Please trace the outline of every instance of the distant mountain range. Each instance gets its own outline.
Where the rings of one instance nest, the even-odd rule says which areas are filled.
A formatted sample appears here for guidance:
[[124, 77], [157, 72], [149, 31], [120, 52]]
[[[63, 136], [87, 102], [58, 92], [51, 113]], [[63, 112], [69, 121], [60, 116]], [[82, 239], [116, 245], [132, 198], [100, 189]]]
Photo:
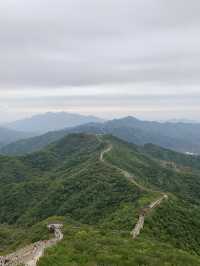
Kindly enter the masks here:
[[139, 145], [150, 143], [166, 148], [185, 153], [200, 153], [200, 124], [180, 123], [168, 123], [170, 122], [163, 123], [146, 121], [142, 121], [130, 116], [120, 119], [116, 119], [100, 123], [89, 123], [75, 127], [57, 131], [49, 132], [43, 135], [20, 141], [7, 145], [1, 149], [1, 153], [6, 154], [24, 154], [39, 150], [51, 143], [58, 140], [67, 134], [72, 133], [80, 133], [111, 134], [123, 140]]
[[194, 124], [199, 123], [199, 121], [187, 119], [183, 118], [184, 119], [171, 119], [164, 122], [175, 123], [186, 123], [189, 124], [187, 123]]
[[5, 125], [5, 127], [15, 130], [17, 130], [27, 132], [45, 133], [49, 131], [59, 130], [65, 128], [73, 127], [84, 124], [92, 122], [103, 122], [103, 120], [99, 118], [92, 116], [87, 116], [76, 114], [69, 113], [65, 112], [55, 112], [57, 113], [48, 112], [48, 113], [36, 115], [22, 120], [15, 121]]
[[7, 128], [1, 127], [0, 128], [0, 147], [1, 147], [10, 143], [13, 142], [17, 141], [17, 140], [29, 138], [34, 136], [34, 134], [20, 131], [12, 130]]

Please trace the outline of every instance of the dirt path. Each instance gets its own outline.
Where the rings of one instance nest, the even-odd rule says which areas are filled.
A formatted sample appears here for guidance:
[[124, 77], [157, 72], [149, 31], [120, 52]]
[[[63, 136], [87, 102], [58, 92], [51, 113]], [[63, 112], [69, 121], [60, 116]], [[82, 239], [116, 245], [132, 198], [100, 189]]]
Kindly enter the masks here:
[[56, 244], [63, 239], [63, 235], [61, 230], [62, 226], [62, 224], [50, 224], [49, 226], [48, 224], [48, 229], [54, 232], [54, 237], [53, 239], [44, 241], [40, 241], [26, 247], [6, 256], [2, 257], [0, 257], [0, 266], [16, 266], [20, 264], [27, 266], [36, 266], [39, 259], [43, 256], [45, 249], [52, 246]]
[[[145, 216], [149, 214], [153, 209], [157, 207], [161, 204], [163, 200], [168, 199], [168, 195], [162, 192], [153, 190], [149, 188], [147, 188], [137, 182], [134, 178], [135, 178], [134, 175], [125, 170], [106, 161], [104, 157], [105, 154], [110, 152], [113, 148], [112, 144], [108, 142], [108, 146], [102, 151], [101, 151], [99, 159], [100, 159], [100, 161], [116, 169], [122, 173], [126, 179], [127, 179], [141, 190], [154, 193], [158, 193], [160, 195], [158, 199], [155, 200], [146, 207], [140, 211], [139, 217], [137, 222], [135, 226], [131, 232], [131, 234], [134, 240], [138, 235], [139, 235], [144, 226]], [[102, 142], [102, 141], [99, 137], [100, 142]]]

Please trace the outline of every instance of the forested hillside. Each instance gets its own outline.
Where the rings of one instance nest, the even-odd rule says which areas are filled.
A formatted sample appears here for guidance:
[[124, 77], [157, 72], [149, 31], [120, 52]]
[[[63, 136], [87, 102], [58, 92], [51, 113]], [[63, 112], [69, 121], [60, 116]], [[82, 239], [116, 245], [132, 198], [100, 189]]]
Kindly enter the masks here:
[[[200, 173], [196, 162], [187, 164], [187, 156], [183, 158], [176, 153], [168, 156], [169, 151], [163, 150], [163, 156], [159, 157], [152, 147], [141, 147], [127, 143], [109, 135], [104, 136], [100, 135], [70, 134], [41, 151], [18, 157], [0, 156], [0, 213], [1, 233], [0, 252], [5, 253], [31, 242], [50, 237], [44, 225], [54, 216], [64, 224], [63, 232], [65, 237], [60, 243], [46, 251], [44, 257], [40, 259], [38, 265], [42, 266], [53, 265], [65, 266], [72, 265], [118, 265], [122, 266], [147, 265], [200, 265], [200, 217], [199, 213], [200, 205]], [[132, 239], [130, 233], [134, 227], [142, 210], [162, 195], [167, 193], [168, 197], [161, 204], [146, 215], [144, 228], [136, 239]], [[9, 237], [10, 232], [13, 236], [12, 241]], [[161, 154], [162, 149], [158, 149]]]

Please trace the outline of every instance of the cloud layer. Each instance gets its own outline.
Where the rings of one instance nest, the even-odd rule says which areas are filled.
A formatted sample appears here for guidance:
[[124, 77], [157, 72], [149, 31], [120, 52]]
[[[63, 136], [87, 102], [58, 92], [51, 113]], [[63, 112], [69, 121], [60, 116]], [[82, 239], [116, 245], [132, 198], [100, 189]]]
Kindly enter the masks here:
[[[147, 115], [146, 110], [152, 109], [151, 116], [159, 117], [159, 108], [169, 110], [162, 116], [167, 117], [178, 115], [194, 117], [198, 111], [200, 91], [200, 37], [199, 33], [200, 21], [200, 2], [196, 0], [147, 0], [59, 0], [55, 1], [51, 0], [7, 0], [0, 3], [0, 100], [0, 106], [5, 113], [15, 113], [21, 115], [22, 111], [32, 113], [40, 110], [47, 111], [56, 109], [63, 110], [68, 110], [109, 115], [108, 111], [102, 112], [105, 102], [109, 103], [116, 115], [137, 114], [136, 110], [140, 109], [139, 115]], [[123, 94], [121, 103], [116, 101], [116, 97]], [[87, 101], [88, 111], [83, 107]], [[39, 104], [42, 100], [44, 104], [42, 109]], [[139, 100], [135, 95], [141, 94]], [[132, 101], [128, 106], [126, 100]], [[35, 99], [40, 95], [40, 101]], [[152, 94], [156, 97], [148, 97]], [[74, 100], [70, 100], [73, 94]], [[183, 97], [185, 112], [183, 109]], [[74, 102], [73, 107], [70, 102]]]

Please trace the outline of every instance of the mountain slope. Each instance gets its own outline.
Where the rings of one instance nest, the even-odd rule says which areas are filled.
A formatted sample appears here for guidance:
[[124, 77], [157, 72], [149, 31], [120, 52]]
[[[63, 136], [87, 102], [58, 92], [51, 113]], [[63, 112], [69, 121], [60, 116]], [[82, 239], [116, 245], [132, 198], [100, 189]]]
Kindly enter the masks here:
[[17, 131], [2, 127], [0, 127], [0, 147], [8, 144], [12, 142], [14, 142], [21, 139], [29, 138], [35, 135], [31, 133], [26, 133], [21, 131]]
[[47, 250], [44, 257], [39, 261], [38, 266], [47, 266], [51, 265], [66, 266], [76, 265], [81, 266], [105, 265], [134, 266], [163, 266], [167, 265], [172, 266], [196, 266], [200, 265], [199, 255], [191, 254], [185, 251], [175, 248], [174, 247], [164, 243], [143, 237], [138, 238], [137, 241], [133, 241], [127, 232], [123, 232], [114, 230], [106, 231], [102, 229], [85, 226], [73, 226], [68, 224], [64, 228], [64, 232], [65, 238], [62, 242], [52, 249]]
[[[200, 129], [200, 124], [173, 123], [163, 123], [146, 121], [142, 121], [137, 119], [133, 117], [126, 117], [121, 119], [116, 119], [106, 122], [102, 125], [94, 125], [92, 130], [97, 130], [102, 131], [107, 134], [111, 134], [126, 141], [140, 145], [143, 145], [147, 143], [151, 143], [167, 148], [182, 152], [200, 153], [200, 134], [199, 136]], [[87, 127], [86, 130], [87, 133]]]
[[180, 152], [200, 153], [200, 124], [172, 123], [161, 123], [155, 122], [141, 121], [135, 118], [131, 117], [125, 117], [127, 118], [113, 120], [102, 123], [91, 123], [82, 125], [72, 128], [59, 131], [50, 132], [41, 136], [36, 137], [10, 144], [2, 148], [0, 151], [3, 154], [11, 154], [15, 155], [24, 154], [39, 150], [43, 148], [50, 143], [58, 140], [63, 137], [67, 134], [72, 133], [82, 133], [107, 134], [111, 134], [121, 139], [138, 145], [142, 145], [150, 143]]
[[28, 132], [37, 132], [42, 134], [43, 133], [50, 131], [64, 129], [62, 128], [74, 127], [83, 124], [93, 122], [101, 122], [103, 121], [99, 118], [92, 116], [84, 116], [82, 115], [63, 112], [53, 113], [49, 112], [49, 113], [42, 114], [33, 116], [33, 117], [13, 122], [6, 125], [7, 127], [12, 129], [17, 130]]
[[171, 162], [171, 167], [178, 168], [184, 168], [185, 171], [196, 170], [200, 170], [200, 156], [194, 155], [189, 155], [176, 152], [172, 150], [166, 149], [156, 145], [150, 144], [145, 144], [142, 148], [141, 146], [141, 151], [142, 151], [150, 155], [155, 158], [159, 159], [161, 161], [159, 162], [168, 163], [168, 165], [169, 167]]
[[[36, 219], [43, 219], [53, 215], [63, 215], [69, 212], [72, 216], [87, 222], [97, 221], [102, 215], [115, 209], [121, 201], [128, 199], [133, 200], [138, 197], [138, 189], [131, 188], [125, 180], [121, 178], [117, 171], [111, 172], [109, 168], [103, 167], [98, 160], [98, 155], [101, 145], [95, 136], [79, 135], [70, 135], [41, 152], [18, 158], [6, 158], [2, 156], [0, 162], [0, 166], [2, 170], [0, 177], [0, 181], [2, 185], [0, 189], [0, 221], [11, 223], [32, 222]], [[119, 192], [129, 190], [125, 195]], [[16, 199], [13, 203], [13, 195], [15, 195]], [[102, 214], [101, 208], [106, 208]], [[9, 207], [13, 210], [10, 214]]]
[[[136, 145], [129, 144], [111, 136], [100, 136], [80, 134], [71, 134], [39, 152], [20, 157], [10, 157], [0, 156], [0, 223], [7, 223], [25, 228], [55, 215], [61, 216], [64, 224], [64, 240], [55, 247], [46, 252], [46, 256], [40, 260], [39, 265], [92, 265], [97, 264], [126, 265], [130, 266], [137, 265], [186, 265], [200, 265], [200, 234], [199, 230], [200, 212], [199, 182], [200, 176], [198, 169], [194, 170], [175, 169], [169, 166]], [[170, 197], [146, 215], [144, 227], [137, 239], [131, 239], [130, 233], [138, 220], [138, 216], [153, 202], [164, 192]]]
[[24, 139], [14, 142], [2, 147], [0, 150], [1, 155], [2, 154], [9, 155], [21, 155], [33, 152], [38, 151], [50, 144], [62, 138], [67, 135], [67, 130], [61, 130], [59, 131], [55, 131], [46, 133], [46, 134], [27, 139]]

